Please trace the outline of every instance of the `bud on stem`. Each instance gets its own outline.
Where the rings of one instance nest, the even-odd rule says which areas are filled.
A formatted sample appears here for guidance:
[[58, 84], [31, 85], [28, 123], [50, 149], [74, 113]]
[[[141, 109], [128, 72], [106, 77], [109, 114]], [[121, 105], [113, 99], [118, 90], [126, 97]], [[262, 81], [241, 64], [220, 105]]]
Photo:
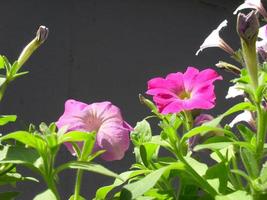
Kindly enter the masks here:
[[256, 89], [258, 86], [258, 64], [256, 48], [256, 44], [259, 27], [258, 17], [257, 16], [255, 12], [256, 11], [252, 11], [247, 15], [240, 13], [239, 14], [237, 20], [237, 31], [240, 37], [243, 55], [244, 60], [253, 86]]
[[49, 31], [45, 26], [40, 26], [38, 30], [37, 31], [36, 36], [23, 50], [20, 55], [18, 59], [18, 68], [22, 68], [21, 67], [29, 58], [36, 49], [47, 39]]

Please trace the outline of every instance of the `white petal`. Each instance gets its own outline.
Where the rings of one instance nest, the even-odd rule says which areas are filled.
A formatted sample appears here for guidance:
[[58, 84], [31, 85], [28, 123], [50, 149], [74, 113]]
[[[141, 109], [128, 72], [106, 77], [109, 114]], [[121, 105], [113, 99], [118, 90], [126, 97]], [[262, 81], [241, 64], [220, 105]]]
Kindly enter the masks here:
[[267, 25], [265, 25], [259, 28], [259, 30], [258, 37], [262, 39], [262, 40], [266, 40], [267, 38]]
[[244, 95], [244, 91], [235, 87], [237, 86], [235, 85], [231, 86], [230, 86], [228, 90], [228, 92], [225, 98], [227, 99], [236, 97], [242, 95]]
[[261, 0], [245, 0], [245, 2], [239, 6], [238, 5], [237, 9], [232, 13], [236, 15], [238, 12], [239, 11], [245, 9], [257, 9], [261, 7]]
[[200, 47], [200, 48], [196, 53], [197, 56], [199, 53], [200, 52], [206, 48], [213, 47], [219, 47], [221, 43], [221, 39], [222, 40], [219, 35], [219, 33], [222, 28], [227, 26], [227, 20], [224, 20], [217, 28], [212, 31], [210, 35], [206, 38]]
[[253, 116], [252, 116], [251, 112], [250, 112], [246, 110], [244, 112], [236, 116], [233, 120], [229, 125], [231, 127], [232, 127], [236, 124], [243, 121], [244, 122], [246, 122], [250, 124], [253, 120]]

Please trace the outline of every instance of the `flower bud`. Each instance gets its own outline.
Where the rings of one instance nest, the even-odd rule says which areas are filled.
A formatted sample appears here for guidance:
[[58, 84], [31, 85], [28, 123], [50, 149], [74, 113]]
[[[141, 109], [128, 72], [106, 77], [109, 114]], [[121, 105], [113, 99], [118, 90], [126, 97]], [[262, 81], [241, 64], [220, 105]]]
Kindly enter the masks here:
[[145, 98], [143, 95], [139, 94], [139, 101], [142, 102], [140, 103], [145, 105], [152, 111], [156, 111], [157, 109], [154, 103], [151, 101]]
[[37, 31], [36, 36], [23, 50], [20, 55], [18, 59], [18, 69], [26, 62], [35, 50], [47, 39], [48, 35], [48, 28], [47, 28], [44, 26], [40, 26], [38, 30]]
[[241, 13], [238, 14], [237, 23], [237, 31], [239, 35], [244, 41], [248, 43], [256, 41], [258, 33], [259, 27], [259, 23], [258, 18], [255, 11], [251, 11], [248, 15]]
[[243, 57], [245, 62], [251, 82], [252, 86], [253, 86], [255, 90], [258, 86], [258, 62], [257, 58], [256, 45], [257, 37], [259, 29], [259, 23], [258, 18], [255, 11], [252, 11], [247, 15], [240, 13], [238, 14], [237, 23], [237, 31], [240, 37]]
[[37, 31], [36, 35], [37, 39], [38, 42], [43, 43], [48, 37], [49, 29], [46, 27], [42, 25], [42, 27], [41, 25]]

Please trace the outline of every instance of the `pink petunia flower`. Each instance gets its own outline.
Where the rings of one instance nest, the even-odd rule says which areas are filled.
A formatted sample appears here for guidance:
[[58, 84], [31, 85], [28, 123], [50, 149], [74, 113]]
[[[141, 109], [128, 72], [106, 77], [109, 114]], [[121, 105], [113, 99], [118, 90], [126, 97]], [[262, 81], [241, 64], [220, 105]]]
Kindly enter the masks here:
[[200, 71], [193, 67], [188, 67], [184, 74], [180, 72], [168, 74], [166, 78], [157, 77], [152, 79], [148, 81], [148, 89], [146, 93], [153, 96], [153, 99], [157, 106], [159, 110], [162, 114], [176, 113], [181, 111], [199, 109], [212, 109], [215, 105], [215, 101], [216, 97], [214, 91], [214, 87], [213, 82], [216, 80], [222, 80], [222, 77], [217, 74], [213, 69], [207, 69]]
[[[102, 159], [109, 161], [122, 159], [129, 146], [129, 132], [133, 129], [123, 119], [119, 108], [115, 106], [109, 102], [103, 102], [88, 104], [70, 99], [65, 102], [65, 110], [63, 114], [56, 123], [57, 127], [60, 128], [67, 125], [68, 131], [72, 131], [74, 130], [90, 132], [95, 131], [97, 132], [95, 145], [94, 150], [106, 150], [102, 155]], [[67, 148], [74, 154], [73, 146], [69, 143], [66, 143]]]
[[233, 14], [237, 14], [240, 10], [247, 9], [254, 9], [258, 11], [264, 18], [267, 18], [267, 13], [262, 3], [261, 4], [261, 0], [245, 0], [244, 3], [237, 7], [237, 8], [233, 13]]

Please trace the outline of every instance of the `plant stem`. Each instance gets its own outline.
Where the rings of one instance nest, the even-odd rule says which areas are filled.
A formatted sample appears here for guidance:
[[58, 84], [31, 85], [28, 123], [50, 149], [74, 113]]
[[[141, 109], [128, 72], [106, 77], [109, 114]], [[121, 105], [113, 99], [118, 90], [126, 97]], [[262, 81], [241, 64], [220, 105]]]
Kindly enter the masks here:
[[47, 181], [48, 188], [53, 192], [56, 197], [57, 200], [60, 200], [60, 196], [57, 189], [55, 182], [53, 179], [53, 177], [49, 177], [51, 178]]
[[81, 183], [83, 172], [82, 170], [78, 169], [77, 171], [76, 180], [75, 187], [74, 196], [74, 200], [79, 200], [79, 196], [81, 187]]
[[266, 137], [264, 125], [264, 115], [263, 110], [260, 104], [261, 103], [257, 103], [256, 105], [257, 113], [257, 148], [256, 152], [258, 164], [260, 164], [262, 160], [264, 147], [265, 139]]

